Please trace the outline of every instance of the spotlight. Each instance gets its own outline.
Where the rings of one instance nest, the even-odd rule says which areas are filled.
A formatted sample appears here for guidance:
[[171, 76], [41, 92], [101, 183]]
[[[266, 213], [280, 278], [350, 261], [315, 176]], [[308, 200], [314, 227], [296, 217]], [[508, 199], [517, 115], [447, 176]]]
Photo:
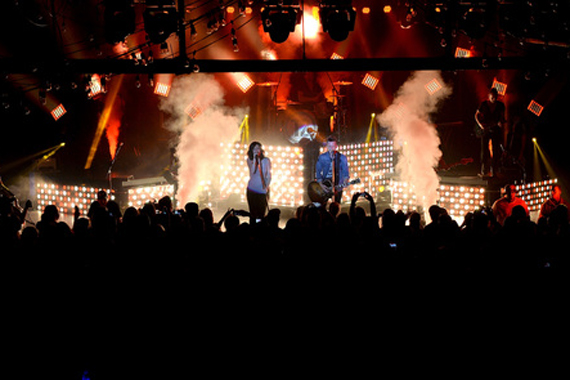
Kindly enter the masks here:
[[59, 119], [67, 112], [63, 105], [64, 104], [59, 104], [58, 106], [54, 108], [51, 112], [52, 117], [57, 121]]
[[299, 9], [299, 5], [293, 1], [277, 0], [267, 0], [265, 6], [261, 14], [264, 31], [268, 33], [272, 41], [276, 43], [282, 43], [286, 41], [290, 33], [295, 31], [296, 25], [300, 23], [301, 13]]
[[442, 86], [437, 79], [436, 80], [435, 78], [430, 81], [424, 86], [427, 92], [431, 95], [435, 94], [437, 92], [442, 89]]
[[248, 75], [244, 74], [238, 77], [237, 76], [237, 81], [236, 83], [243, 93], [247, 92], [253, 87], [255, 83]]
[[147, 1], [147, 7], [143, 13], [144, 27], [145, 30], [151, 43], [158, 44], [162, 44], [168, 39], [171, 34], [176, 32], [178, 27], [177, 12], [174, 4], [166, 5], [150, 6]]
[[333, 40], [338, 42], [343, 41], [347, 38], [349, 33], [354, 30], [356, 11], [351, 7], [352, 0], [345, 0], [335, 1], [330, 0], [321, 2], [319, 14], [324, 32], [328, 32], [329, 35]]
[[363, 79], [361, 83], [365, 86], [374, 91], [379, 82], [379, 79], [369, 73], [367, 73]]
[[165, 83], [157, 82], [155, 87], [154, 89], [154, 93], [161, 96], [166, 97], [168, 97], [171, 87], [171, 85]]
[[537, 116], [540, 116], [544, 108], [543, 106], [534, 100], [533, 101], [532, 99], [527, 108], [529, 111]]
[[101, 80], [101, 77], [97, 74], [93, 74], [90, 79], [88, 83], [89, 83], [88, 90], [89, 90], [88, 94], [88, 98], [92, 99], [104, 92], [103, 87]]
[[455, 57], [458, 58], [467, 58], [471, 57], [471, 51], [468, 49], [457, 47], [455, 53]]
[[503, 82], [498, 81], [495, 77], [492, 86], [492, 87], [496, 89], [499, 95], [504, 96], [506, 93], [507, 88], [507, 84]]
[[186, 110], [185, 108], [185, 112], [189, 115], [190, 118], [195, 119], [200, 115], [202, 114], [202, 109], [200, 104], [195, 100], [187, 106]]

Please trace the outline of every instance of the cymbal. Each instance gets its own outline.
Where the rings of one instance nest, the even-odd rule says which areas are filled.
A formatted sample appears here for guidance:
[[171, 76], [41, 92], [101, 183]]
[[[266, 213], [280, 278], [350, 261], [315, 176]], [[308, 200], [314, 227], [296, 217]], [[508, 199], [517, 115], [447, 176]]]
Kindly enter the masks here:
[[348, 85], [352, 85], [353, 83], [354, 82], [342, 81], [338, 81], [333, 83], [335, 85], [343, 86]]
[[266, 87], [277, 86], [278, 84], [278, 82], [274, 82], [268, 81], [269, 82], [264, 82], [256, 84], [259, 86]]

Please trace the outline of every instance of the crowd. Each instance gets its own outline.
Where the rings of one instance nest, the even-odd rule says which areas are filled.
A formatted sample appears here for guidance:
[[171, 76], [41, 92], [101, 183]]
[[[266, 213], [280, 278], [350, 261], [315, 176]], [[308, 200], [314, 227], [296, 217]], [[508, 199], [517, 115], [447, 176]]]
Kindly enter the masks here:
[[[258, 265], [264, 262], [281, 263], [321, 262], [372, 263], [380, 268], [434, 268], [465, 272], [481, 270], [526, 268], [556, 270], [565, 268], [570, 236], [567, 205], [560, 201], [555, 205], [549, 200], [548, 215], [542, 215], [536, 223], [530, 220], [527, 210], [518, 203], [519, 199], [510, 203], [518, 206], [507, 209], [499, 207], [509, 197], [509, 192], [492, 207], [467, 213], [462, 224], [458, 225], [444, 208], [434, 205], [429, 208], [430, 220], [426, 221], [416, 212], [406, 214], [389, 208], [378, 213], [372, 197], [366, 193], [354, 195], [349, 212], [342, 212], [338, 202], [318, 207], [312, 204], [298, 208], [294, 217], [281, 222], [281, 211], [276, 208], [270, 210], [261, 222], [239, 219], [248, 212], [230, 210], [217, 222], [210, 208], [199, 208], [198, 204], [189, 201], [182, 210], [175, 210], [169, 197], [148, 203], [140, 209], [129, 207], [122, 212], [116, 202], [108, 200], [103, 190], [86, 215], [76, 213], [73, 225], [60, 221], [57, 206], [46, 206], [37, 225], [24, 224], [21, 213], [3, 196], [0, 225], [4, 255], [15, 263], [46, 266], [85, 268], [126, 268], [133, 266], [181, 270], [188, 269], [195, 263], [247, 260]], [[359, 205], [362, 198], [369, 203], [368, 212]]]
[[[347, 212], [334, 202], [325, 207], [311, 204], [298, 208], [294, 216], [282, 222], [280, 209], [270, 209], [262, 222], [251, 222], [243, 210], [229, 210], [217, 220], [211, 210], [190, 202], [181, 210], [174, 209], [170, 197], [123, 211], [102, 192], [85, 216], [77, 213], [71, 226], [59, 220], [58, 208], [46, 206], [37, 224], [24, 223], [22, 213], [7, 197], [1, 197], [0, 220], [4, 321], [11, 369], [34, 368], [40, 373], [78, 380], [86, 368], [93, 379], [122, 374], [124, 378], [146, 376], [152, 366], [162, 378], [172, 368], [191, 372], [201, 364], [211, 371], [225, 369], [236, 373], [239, 364], [247, 370], [301, 368], [306, 359], [315, 370], [323, 357], [336, 361], [336, 365], [326, 364], [327, 370], [334, 371], [351, 356], [361, 360], [372, 352], [367, 342], [385, 342], [387, 334], [395, 335], [394, 343], [408, 345], [417, 334], [434, 333], [427, 341], [441, 341], [443, 332], [472, 342], [478, 339], [478, 326], [496, 326], [500, 311], [510, 309], [515, 288], [526, 306], [528, 285], [549, 278], [563, 278], [567, 270], [570, 235], [567, 206], [556, 200], [537, 222], [531, 221], [523, 207], [513, 207], [501, 225], [490, 207], [467, 214], [459, 226], [442, 207], [431, 205], [427, 222], [416, 212], [407, 214], [389, 209], [377, 211], [373, 197], [366, 193], [355, 195]], [[509, 278], [508, 289], [497, 287], [498, 280]], [[551, 282], [541, 288], [541, 296], [551, 293]], [[137, 356], [135, 361], [128, 362], [126, 354]], [[558, 297], [546, 305], [559, 304]]]

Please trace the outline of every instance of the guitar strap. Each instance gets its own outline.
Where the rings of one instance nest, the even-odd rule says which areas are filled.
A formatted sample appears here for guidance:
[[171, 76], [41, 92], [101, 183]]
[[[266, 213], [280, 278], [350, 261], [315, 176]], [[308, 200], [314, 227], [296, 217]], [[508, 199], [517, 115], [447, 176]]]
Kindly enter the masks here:
[[339, 180], [339, 173], [338, 169], [340, 165], [339, 161], [340, 159], [340, 155], [336, 150], [333, 154], [332, 167], [333, 176], [332, 180], [333, 184], [333, 192], [335, 200], [339, 191], [340, 190], [336, 187], [340, 185]]
[[261, 160], [257, 160], [257, 164], [259, 169], [259, 172], [262, 184], [265, 190], [266, 189], [267, 191], [267, 188], [264, 177], [262, 169], [262, 165]]
[[333, 186], [336, 185], [336, 152], [333, 152], [333, 156], [331, 162], [332, 182]]

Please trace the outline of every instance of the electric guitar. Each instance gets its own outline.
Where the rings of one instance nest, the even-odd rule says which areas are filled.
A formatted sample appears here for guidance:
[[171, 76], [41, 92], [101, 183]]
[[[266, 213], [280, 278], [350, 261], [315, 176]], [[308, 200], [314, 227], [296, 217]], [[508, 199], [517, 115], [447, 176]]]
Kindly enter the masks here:
[[341, 190], [351, 185], [360, 183], [362, 181], [360, 179], [356, 179], [344, 184], [338, 185], [334, 187], [330, 181], [331, 180], [326, 180], [321, 183], [315, 181], [311, 181], [308, 185], [308, 193], [309, 197], [312, 202], [317, 202], [323, 204], [327, 202], [334, 194], [335, 191]]

